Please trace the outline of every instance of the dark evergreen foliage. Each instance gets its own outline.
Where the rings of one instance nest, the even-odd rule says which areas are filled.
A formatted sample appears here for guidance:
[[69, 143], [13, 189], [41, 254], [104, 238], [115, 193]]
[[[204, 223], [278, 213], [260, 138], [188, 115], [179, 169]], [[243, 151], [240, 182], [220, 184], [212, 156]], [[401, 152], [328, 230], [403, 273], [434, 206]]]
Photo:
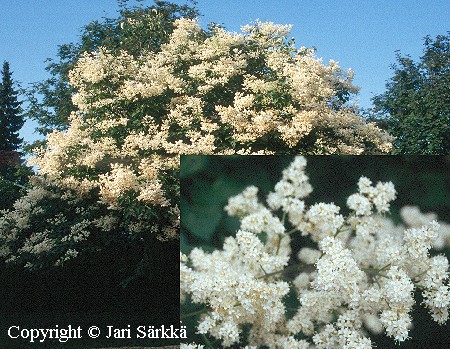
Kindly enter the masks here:
[[0, 85], [0, 210], [11, 208], [14, 201], [18, 199], [24, 192], [25, 186], [28, 181], [28, 176], [32, 174], [32, 170], [24, 165], [20, 157], [22, 144], [23, 139], [19, 137], [19, 131], [22, 127], [25, 121], [19, 98], [19, 92], [14, 83], [10, 69], [9, 63], [5, 61], [1, 72], [2, 78]]
[[12, 78], [12, 73], [10, 70], [9, 63], [5, 61], [1, 72], [2, 78], [0, 86], [0, 152], [11, 152], [18, 151], [22, 143], [22, 140], [19, 136], [19, 131], [22, 127], [24, 123], [24, 119], [22, 113], [21, 103], [18, 99], [18, 92], [15, 88]]
[[401, 154], [450, 154], [450, 31], [445, 35], [440, 35], [433, 39], [427, 35], [424, 42], [424, 53], [419, 62], [415, 62], [408, 56], [403, 56], [397, 52], [397, 64], [393, 64], [394, 75], [387, 83], [385, 93], [376, 96], [373, 100], [377, 114], [375, 118], [385, 128], [398, 139], [394, 142], [394, 153]]

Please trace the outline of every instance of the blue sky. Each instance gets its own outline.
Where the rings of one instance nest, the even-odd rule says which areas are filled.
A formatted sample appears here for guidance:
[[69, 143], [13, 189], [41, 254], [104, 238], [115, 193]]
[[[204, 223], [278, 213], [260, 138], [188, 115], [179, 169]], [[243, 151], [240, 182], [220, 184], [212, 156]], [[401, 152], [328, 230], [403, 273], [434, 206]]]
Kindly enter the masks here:
[[[316, 47], [318, 56], [326, 61], [333, 59], [340, 62], [341, 67], [354, 69], [355, 75], [355, 82], [361, 89], [358, 99], [361, 106], [367, 108], [371, 106], [370, 99], [373, 95], [384, 92], [385, 82], [393, 74], [389, 66], [395, 62], [395, 51], [399, 50], [404, 54], [410, 54], [415, 60], [421, 55], [423, 47], [423, 37], [427, 35], [436, 36], [450, 30], [450, 2], [446, 0], [421, 1], [393, 0], [326, 1], [322, 0], [258, 0], [245, 1], [233, 0], [198, 0], [198, 7], [202, 15], [200, 22], [203, 26], [210, 22], [223, 23], [229, 30], [239, 31], [240, 27], [257, 19], [264, 21], [268, 20], [277, 23], [294, 25], [292, 35], [296, 38], [297, 46]], [[47, 76], [45, 59], [56, 55], [57, 45], [77, 41], [81, 27], [92, 20], [99, 19], [103, 16], [114, 17], [118, 8], [116, 0], [20, 0], [18, 1], [2, 1], [0, 28], [0, 61], [9, 60], [13, 74], [13, 78], [25, 87], [31, 82], [44, 80]], [[27, 122], [21, 132], [26, 141], [33, 141], [37, 136], [32, 133], [35, 126], [32, 122]], [[176, 4], [184, 2], [175, 0]]]

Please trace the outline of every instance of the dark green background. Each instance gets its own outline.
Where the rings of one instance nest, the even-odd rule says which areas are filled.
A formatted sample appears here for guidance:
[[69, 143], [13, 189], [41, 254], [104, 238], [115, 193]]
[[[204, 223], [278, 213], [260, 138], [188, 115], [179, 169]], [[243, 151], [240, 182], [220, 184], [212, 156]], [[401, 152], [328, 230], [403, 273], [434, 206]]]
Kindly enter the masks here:
[[[135, 339], [137, 325], [147, 326], [152, 325], [157, 329], [160, 325], [179, 327], [179, 241], [159, 242], [155, 240], [149, 251], [151, 260], [141, 276], [129, 282], [125, 288], [121, 286], [123, 280], [132, 275], [142, 253], [136, 246], [125, 242], [112, 244], [102, 251], [82, 256], [73, 260], [62, 268], [43, 269], [29, 272], [17, 266], [8, 265], [2, 262], [0, 269], [0, 349], [63, 348], [85, 349], [107, 347], [160, 346], [180, 343], [178, 339]], [[57, 324], [61, 329], [70, 325], [74, 327], [82, 326], [84, 339], [73, 339], [61, 344], [56, 340], [48, 340], [43, 344], [35, 343], [31, 344], [24, 340], [11, 340], [6, 336], [9, 326], [19, 326], [23, 328], [54, 328]], [[105, 339], [108, 325], [118, 328], [126, 328], [131, 325], [133, 339]], [[88, 328], [94, 325], [102, 328], [102, 336], [97, 339], [89, 339], [87, 335]]]
[[[194, 247], [201, 247], [207, 250], [221, 249], [225, 236], [234, 235], [239, 226], [238, 218], [228, 217], [223, 209], [229, 197], [237, 194], [251, 184], [260, 188], [260, 198], [264, 199], [281, 177], [281, 172], [292, 160], [294, 156], [181, 156], [181, 250], [186, 254]], [[333, 202], [340, 207], [343, 214], [347, 213], [346, 198], [357, 190], [357, 180], [363, 175], [371, 179], [375, 185], [377, 181], [392, 181], [398, 193], [397, 198], [392, 204], [391, 215], [395, 222], [400, 222], [399, 209], [406, 205], [418, 205], [423, 212], [435, 212], [442, 221], [450, 222], [450, 157], [440, 156], [308, 156], [307, 172], [314, 190], [305, 202], [309, 205], [318, 202]], [[373, 337], [378, 348], [450, 348], [450, 325], [440, 326], [433, 322], [427, 312], [416, 305], [413, 316], [415, 327], [410, 333], [412, 339], [396, 346], [393, 340], [385, 336]], [[193, 330], [196, 318], [186, 318], [183, 323], [191, 330], [187, 333], [198, 342], [202, 341], [201, 337], [196, 337]], [[200, 305], [191, 305], [181, 308], [181, 316], [198, 309]], [[294, 251], [307, 242], [307, 240], [293, 236]], [[450, 257], [448, 248], [445, 253]], [[420, 302], [419, 295], [416, 301]]]

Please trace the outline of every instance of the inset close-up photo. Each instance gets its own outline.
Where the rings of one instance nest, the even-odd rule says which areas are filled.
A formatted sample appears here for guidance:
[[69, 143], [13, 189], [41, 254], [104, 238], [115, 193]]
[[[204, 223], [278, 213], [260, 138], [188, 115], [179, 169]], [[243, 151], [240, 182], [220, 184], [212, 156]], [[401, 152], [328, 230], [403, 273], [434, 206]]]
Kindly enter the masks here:
[[181, 348], [318, 348], [446, 348], [450, 345], [448, 313], [450, 298], [448, 274], [448, 259], [450, 255], [450, 158], [433, 156], [305, 156], [181, 156], [181, 171], [180, 317], [187, 330], [187, 340]]

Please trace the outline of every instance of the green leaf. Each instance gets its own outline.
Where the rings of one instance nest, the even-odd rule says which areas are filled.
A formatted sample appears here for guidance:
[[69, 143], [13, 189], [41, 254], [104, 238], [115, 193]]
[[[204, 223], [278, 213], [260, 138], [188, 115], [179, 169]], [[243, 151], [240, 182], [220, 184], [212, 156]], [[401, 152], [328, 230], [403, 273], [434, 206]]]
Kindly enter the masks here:
[[213, 235], [222, 218], [223, 214], [224, 214], [222, 208], [218, 205], [193, 205], [185, 200], [181, 199], [181, 219], [182, 225], [186, 227], [194, 236], [206, 242], [210, 243]]
[[208, 157], [206, 156], [181, 156], [180, 159], [180, 177], [183, 178], [191, 176], [201, 171], [207, 166], [208, 162]]

